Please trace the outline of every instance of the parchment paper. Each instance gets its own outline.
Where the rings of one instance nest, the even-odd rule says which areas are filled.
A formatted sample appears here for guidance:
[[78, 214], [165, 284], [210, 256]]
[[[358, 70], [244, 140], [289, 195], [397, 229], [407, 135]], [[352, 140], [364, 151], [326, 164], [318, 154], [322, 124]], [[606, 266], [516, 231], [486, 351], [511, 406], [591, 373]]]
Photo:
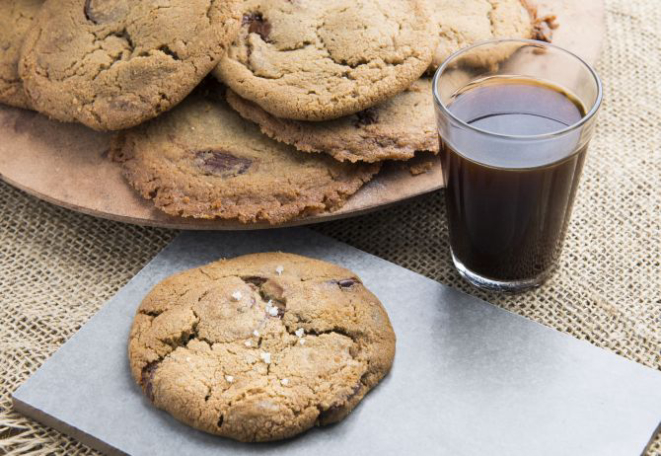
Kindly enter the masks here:
[[[250, 233], [183, 233], [150, 263], [13, 395], [15, 408], [107, 453], [145, 455], [195, 455], [252, 454], [281, 455], [403, 454], [612, 455], [641, 454], [661, 420], [661, 374], [493, 306], [390, 263], [307, 230], [276, 230]], [[335, 262], [356, 271], [387, 308], [398, 337], [394, 370], [343, 423], [327, 428], [313, 430], [294, 440], [273, 444], [248, 445], [208, 435], [180, 424], [165, 413], [152, 407], [130, 377], [126, 355], [127, 337], [136, 307], [152, 286], [170, 274], [223, 257], [270, 250], [289, 251]]]

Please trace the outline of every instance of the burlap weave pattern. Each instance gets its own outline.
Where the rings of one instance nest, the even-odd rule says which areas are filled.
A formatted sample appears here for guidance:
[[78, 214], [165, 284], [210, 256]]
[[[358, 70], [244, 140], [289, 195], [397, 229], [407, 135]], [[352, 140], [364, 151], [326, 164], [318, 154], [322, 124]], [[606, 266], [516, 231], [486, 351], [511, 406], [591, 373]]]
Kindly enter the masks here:
[[[316, 229], [362, 249], [483, 298], [502, 307], [657, 369], [661, 369], [661, 126], [661, 10], [657, 1], [607, 0], [608, 39], [598, 69], [605, 83], [605, 99], [596, 138], [590, 150], [559, 272], [546, 286], [535, 292], [514, 297], [481, 294], [463, 284], [451, 266], [441, 193], [434, 194], [375, 214], [322, 225]], [[92, 450], [56, 432], [24, 418], [11, 410], [9, 395], [177, 233], [171, 231], [123, 225], [76, 214], [33, 199], [0, 182], [0, 406], [0, 454], [94, 454]], [[661, 438], [657, 438], [647, 454], [661, 456]]]

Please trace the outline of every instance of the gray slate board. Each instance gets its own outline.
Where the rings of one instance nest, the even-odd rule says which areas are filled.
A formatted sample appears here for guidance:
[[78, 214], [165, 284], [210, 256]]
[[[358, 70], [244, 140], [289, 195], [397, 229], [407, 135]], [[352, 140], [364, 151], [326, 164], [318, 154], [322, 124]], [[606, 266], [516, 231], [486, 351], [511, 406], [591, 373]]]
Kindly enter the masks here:
[[[299, 229], [228, 233], [184, 233], [155, 258], [14, 394], [14, 406], [21, 412], [77, 438], [106, 453], [144, 455], [370, 455], [625, 455], [641, 455], [661, 421], [661, 373], [627, 360], [493, 306], [390, 263], [310, 231]], [[255, 445], [241, 444], [195, 431], [150, 406], [130, 377], [126, 355], [127, 338], [136, 307], [151, 287], [168, 275], [224, 257], [277, 249], [335, 262], [356, 271], [387, 308], [398, 337], [396, 360], [392, 372], [343, 423], [324, 429], [316, 429], [288, 442]]]

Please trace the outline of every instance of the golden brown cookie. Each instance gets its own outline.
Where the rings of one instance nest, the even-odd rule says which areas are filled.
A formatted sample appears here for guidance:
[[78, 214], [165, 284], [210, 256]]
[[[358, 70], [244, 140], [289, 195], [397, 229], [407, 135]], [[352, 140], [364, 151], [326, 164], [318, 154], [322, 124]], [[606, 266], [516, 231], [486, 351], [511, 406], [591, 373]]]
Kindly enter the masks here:
[[270, 441], [291, 437], [313, 427], [337, 422], [347, 416], [390, 370], [395, 355], [395, 336], [386, 312], [377, 298], [365, 288], [358, 277], [351, 271], [322, 261], [285, 253], [261, 253], [224, 260], [174, 275], [154, 287], [138, 308], [130, 335], [129, 356], [132, 375], [155, 406], [166, 411], [182, 422], [204, 431], [242, 441]]
[[20, 70], [28, 96], [35, 109], [61, 121], [77, 121], [97, 130], [116, 130], [132, 127], [156, 116], [177, 104], [213, 69], [238, 31], [240, 0], [172, 0], [166, 3], [156, 0], [133, 1], [127, 0], [47, 0], [24, 44]]
[[432, 63], [429, 69], [432, 72], [441, 65], [446, 58], [460, 49], [482, 41], [500, 38], [533, 38], [535, 34], [535, 17], [525, 0], [425, 0], [431, 13], [431, 18], [436, 27], [436, 32], [439, 36], [440, 40], [434, 54]]
[[335, 0], [313, 1], [245, 0], [243, 8], [243, 24], [238, 37], [213, 73], [241, 97], [258, 104], [263, 109], [277, 117], [301, 120], [329, 120], [352, 114], [378, 104], [404, 90], [417, 80], [429, 65], [437, 42], [437, 34], [422, 0]]
[[5, 0], [0, 2], [0, 103], [22, 108], [29, 108], [30, 104], [25, 94], [18, 70], [18, 65], [20, 54], [20, 50], [26, 34], [33, 25], [34, 19], [42, 5], [44, 0]]
[[227, 101], [241, 116], [258, 124], [263, 133], [274, 139], [295, 146], [299, 151], [327, 153], [337, 160], [355, 162], [374, 162], [386, 160], [409, 160], [419, 151], [427, 151], [438, 152], [438, 142], [430, 79], [422, 78], [414, 83], [409, 89], [373, 107], [352, 115], [329, 121], [311, 122], [277, 118], [261, 108], [256, 104], [240, 97], [230, 90], [227, 94]]
[[124, 173], [131, 185], [146, 198], [153, 200], [157, 208], [169, 214], [186, 217], [236, 219], [244, 223], [267, 221], [273, 224], [282, 223], [297, 217], [337, 209], [379, 170], [380, 164], [342, 164], [325, 155], [301, 153], [292, 147], [278, 143], [261, 134], [256, 126], [244, 120], [223, 101], [207, 99], [194, 95], [172, 111], [147, 124], [121, 133], [114, 142], [112, 154], [115, 160], [123, 162]]

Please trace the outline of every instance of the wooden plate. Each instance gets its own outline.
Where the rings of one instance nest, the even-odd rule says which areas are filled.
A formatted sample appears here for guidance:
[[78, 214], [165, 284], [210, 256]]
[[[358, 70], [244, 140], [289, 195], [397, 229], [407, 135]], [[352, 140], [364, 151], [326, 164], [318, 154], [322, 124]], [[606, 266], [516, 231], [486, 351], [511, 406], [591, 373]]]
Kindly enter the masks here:
[[[268, 224], [243, 225], [233, 221], [214, 221], [178, 218], [165, 215], [134, 193], [122, 177], [120, 167], [107, 159], [109, 135], [95, 132], [79, 125], [57, 123], [33, 112], [0, 106], [0, 178], [12, 185], [48, 202], [95, 216], [130, 223], [182, 229], [244, 229], [267, 228]], [[425, 174], [413, 176], [401, 165], [391, 164], [336, 212], [295, 220], [287, 225], [302, 225], [357, 215], [439, 189], [443, 187], [440, 165], [436, 162], [433, 168]], [[603, 0], [539, 0], [537, 4], [541, 14], [550, 13], [557, 15], [560, 26], [554, 33], [554, 43], [574, 51], [592, 63], [597, 60], [605, 32]]]

